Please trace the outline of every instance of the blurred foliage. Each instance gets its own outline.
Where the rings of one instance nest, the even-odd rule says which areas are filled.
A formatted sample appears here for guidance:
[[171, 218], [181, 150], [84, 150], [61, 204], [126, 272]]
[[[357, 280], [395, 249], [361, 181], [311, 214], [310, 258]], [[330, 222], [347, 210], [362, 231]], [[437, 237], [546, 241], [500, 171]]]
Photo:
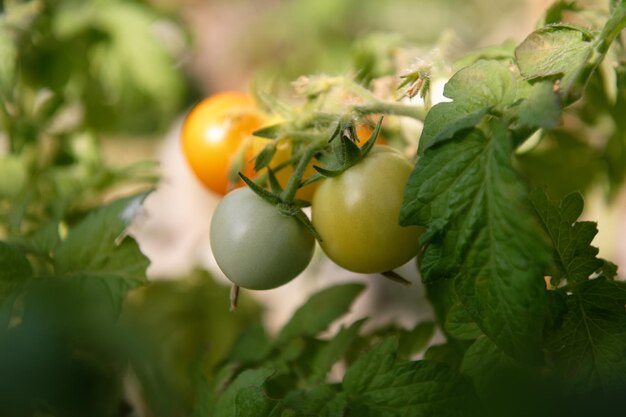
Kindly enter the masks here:
[[[76, 122], [91, 129], [106, 132], [151, 132], [166, 129], [180, 110], [186, 93], [186, 87], [181, 72], [176, 69], [174, 55], [180, 51], [168, 50], [167, 31], [176, 32], [183, 38], [183, 29], [170, 18], [139, 2], [118, 0], [97, 0], [88, 2], [69, 0], [33, 0], [26, 2], [8, 0], [0, 21], [0, 51], [4, 57], [0, 74], [4, 107], [4, 122], [9, 132], [22, 136], [21, 140], [28, 141], [39, 133], [34, 131], [32, 116], [40, 117], [38, 121], [52, 123], [64, 110], [71, 111]], [[34, 116], [33, 107], [40, 111]], [[42, 94], [46, 100], [42, 103]]]
[[[372, 0], [325, 0], [318, 1], [267, 2], [267, 6], [258, 12], [239, 44], [233, 45], [233, 50], [243, 55], [258, 75], [260, 70], [275, 77], [291, 80], [303, 74], [327, 72], [333, 74], [350, 70], [355, 51], [354, 42], [373, 33], [388, 34], [388, 40], [403, 39], [405, 43], [421, 46], [427, 51], [435, 45], [445, 31], [454, 28], [454, 41], [451, 52], [458, 53], [476, 46], [494, 27], [480, 24], [522, 10], [525, 4], [510, 0], [495, 3], [481, 0], [466, 1], [454, 0], [439, 1], [435, 0], [418, 1], [398, 0], [387, 2]], [[358, 61], [363, 61], [356, 52]]]
[[[209, 376], [212, 372], [214, 367], [227, 356], [237, 335], [252, 324], [260, 325], [260, 309], [247, 297], [242, 298], [236, 314], [227, 312], [229, 301], [229, 287], [216, 284], [212, 277], [201, 271], [197, 271], [189, 276], [167, 281], [156, 281], [147, 286], [135, 290], [130, 294], [123, 319], [151, 346], [157, 356], [154, 363], [162, 367], [171, 387], [171, 396], [178, 399], [189, 407], [194, 402], [195, 381], [194, 374], [199, 367]], [[162, 392], [153, 392], [149, 400], [158, 400]]]
[[182, 32], [181, 28], [143, 3], [112, 0], [82, 1], [31, 0], [27, 1], [6, 1], [0, 21], [0, 167], [0, 237], [36, 233], [40, 226], [60, 222], [73, 222], [106, 199], [111, 192], [125, 184], [155, 184], [154, 164], [140, 162], [129, 167], [113, 168], [103, 159], [100, 147], [100, 134], [123, 133], [130, 137], [139, 132], [153, 132], [167, 128], [180, 110], [186, 89], [182, 74], [175, 66], [173, 53], [159, 36], [159, 25], [168, 25], [172, 30]]

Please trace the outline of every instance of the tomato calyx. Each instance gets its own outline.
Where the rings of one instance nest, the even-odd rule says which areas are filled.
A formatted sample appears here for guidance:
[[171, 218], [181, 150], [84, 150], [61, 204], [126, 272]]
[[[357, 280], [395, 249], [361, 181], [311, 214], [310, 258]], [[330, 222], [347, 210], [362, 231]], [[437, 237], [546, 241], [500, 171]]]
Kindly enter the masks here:
[[333, 149], [336, 161], [330, 168], [325, 168], [318, 166], [314, 166], [314, 169], [321, 175], [325, 177], [336, 177], [363, 160], [373, 148], [381, 129], [383, 118], [381, 117], [377, 123], [369, 138], [361, 148], [355, 143], [358, 139], [353, 120], [340, 120], [329, 141], [332, 142], [339, 137], [339, 141], [334, 144]]
[[[257, 184], [240, 172], [239, 176], [250, 189], [262, 199], [275, 206], [282, 216], [293, 217], [301, 223], [313, 236], [319, 243], [323, 240], [307, 216], [302, 210], [303, 203], [294, 199], [295, 189], [292, 195], [287, 195], [287, 198], [283, 197], [285, 191], [290, 189], [286, 188], [281, 194], [269, 191]], [[273, 181], [270, 179], [272, 186], [281, 189], [275, 176]], [[270, 178], [274, 176], [270, 171]], [[295, 174], [291, 179], [298, 177]]]
[[410, 286], [411, 284], [412, 283], [394, 271], [385, 271], [380, 273], [383, 277], [388, 279], [392, 281], [406, 286]]

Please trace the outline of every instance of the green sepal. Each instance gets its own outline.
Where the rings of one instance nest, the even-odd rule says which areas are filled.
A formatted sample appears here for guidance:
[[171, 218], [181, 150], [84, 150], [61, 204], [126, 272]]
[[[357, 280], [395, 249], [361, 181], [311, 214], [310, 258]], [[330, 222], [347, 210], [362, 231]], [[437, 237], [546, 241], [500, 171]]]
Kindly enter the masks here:
[[296, 219], [302, 223], [305, 227], [314, 237], [317, 241], [321, 243], [323, 241], [321, 237], [313, 225], [310, 220], [306, 215], [301, 209], [298, 209], [293, 215]]
[[397, 273], [393, 271], [385, 271], [381, 273], [382, 276], [395, 282], [406, 286], [410, 286], [412, 283]]
[[339, 175], [344, 172], [345, 169], [333, 170], [328, 170], [324, 168], [314, 165], [313, 167], [321, 176], [330, 178], [335, 177]]
[[277, 139], [280, 135], [283, 128], [285, 124], [283, 123], [277, 123], [279, 124], [270, 125], [254, 131], [251, 133], [255, 136], [270, 139]]
[[324, 176], [318, 173], [309, 177], [303, 181], [301, 182], [300, 187], [301, 188], [305, 186], [315, 182], [318, 181], [324, 177]]
[[279, 197], [268, 191], [263, 188], [244, 175], [243, 173], [239, 172], [239, 176], [250, 189], [254, 192], [260, 197], [271, 204], [276, 205], [281, 204], [282, 202]]
[[361, 148], [361, 156], [364, 157], [369, 153], [374, 146], [380, 132], [382, 124], [383, 118], [382, 116], [377, 123], [369, 138]]
[[247, 159], [246, 155], [250, 145], [249, 143], [242, 142], [233, 157], [228, 169], [227, 176], [228, 182], [231, 184], [236, 184], [240, 173], [243, 169], [247, 163]]
[[277, 179], [272, 169], [268, 167], [268, 179], [271, 191], [274, 194], [279, 195], [282, 193], [283, 189]]
[[269, 165], [277, 151], [276, 148], [275, 142], [271, 142], [267, 144], [255, 158], [254, 170], [258, 172], [259, 171]]
[[304, 200], [298, 199], [294, 199], [292, 202], [294, 205], [300, 208], [310, 207], [311, 206], [311, 202]]
[[356, 134], [353, 121], [347, 122], [340, 122], [331, 137], [330, 142], [339, 134], [340, 142], [335, 148], [335, 153], [338, 163], [337, 168], [333, 167], [329, 169], [317, 166], [313, 167], [318, 173], [325, 177], [335, 177], [341, 174], [364, 159], [374, 146], [381, 128], [383, 118], [381, 117], [377, 123], [376, 127], [362, 148], [358, 147], [355, 142]]
[[[283, 201], [275, 194], [265, 189], [251, 180], [242, 173], [238, 173], [240, 177], [249, 188], [264, 200], [277, 207], [277, 208], [284, 216], [292, 216], [302, 223], [305, 227], [314, 237], [319, 242], [323, 241], [314, 227], [309, 219], [302, 210], [303, 205], [301, 200], [297, 200], [287, 203]], [[273, 174], [269, 174], [271, 179]]]

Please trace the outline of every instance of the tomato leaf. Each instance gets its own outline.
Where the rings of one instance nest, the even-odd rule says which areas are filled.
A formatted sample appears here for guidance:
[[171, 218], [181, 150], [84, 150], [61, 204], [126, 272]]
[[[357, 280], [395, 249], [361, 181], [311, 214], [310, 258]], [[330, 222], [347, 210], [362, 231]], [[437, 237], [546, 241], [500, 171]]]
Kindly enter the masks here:
[[242, 406], [247, 410], [250, 405], [248, 401], [252, 402], [258, 405], [258, 398], [253, 392], [252, 396], [257, 398], [249, 398], [242, 397], [241, 401], [238, 397], [240, 392], [250, 388], [255, 388], [260, 389], [275, 371], [267, 368], [253, 370], [252, 369], [246, 370], [239, 374], [221, 394], [218, 398], [212, 415], [224, 417], [233, 417], [238, 416], [238, 406]]
[[366, 319], [355, 321], [350, 327], [344, 327], [328, 342], [321, 347], [316, 353], [311, 362], [312, 373], [308, 380], [312, 383], [320, 383], [325, 381], [327, 375], [333, 365], [344, 357], [348, 349], [354, 342], [358, 338], [360, 330]]
[[518, 96], [523, 98], [516, 110], [519, 121], [524, 127], [553, 129], [557, 127], [561, 124], [561, 99], [552, 82], [548, 81], [542, 81], [531, 84], [521, 80]]
[[291, 409], [296, 411], [298, 416], [340, 417], [344, 417], [346, 408], [348, 404], [347, 396], [342, 392], [338, 392], [337, 387], [326, 384], [320, 385], [310, 390], [298, 390], [290, 392], [285, 399], [285, 404]]
[[59, 223], [53, 220], [28, 236], [22, 236], [12, 239], [12, 243], [25, 252], [37, 255], [42, 258], [49, 259], [61, 242], [61, 238], [59, 235]]
[[[602, 159], [595, 148], [586, 142], [585, 138], [580, 136], [580, 132], [573, 132], [560, 129], [544, 133], [538, 146], [530, 151], [516, 155], [517, 165], [524, 174], [533, 188], [546, 188], [549, 195], [555, 198], [560, 199], [573, 192], [579, 191], [583, 193], [588, 191], [605, 169]], [[585, 175], [572, 175], [571, 172], [585, 172]], [[616, 156], [620, 156], [618, 148]]]
[[550, 77], [556, 79], [560, 79], [560, 92], [564, 98], [569, 99], [571, 95], [578, 96], [580, 91], [573, 92], [575, 85], [579, 80], [591, 56], [593, 48], [591, 35], [585, 29], [562, 25], [552, 25], [538, 29], [526, 38], [518, 47], [515, 52], [516, 60], [522, 75], [527, 80]]
[[598, 389], [607, 393], [616, 390], [622, 390], [626, 383], [626, 292], [626, 283], [600, 277], [580, 284], [572, 293], [561, 291], [556, 294], [565, 300], [566, 312], [562, 318], [562, 325], [553, 333], [548, 341], [548, 354], [551, 361], [572, 384], [577, 389], [585, 391]]
[[124, 237], [120, 243], [118, 239], [126, 234], [126, 229], [136, 214], [146, 194], [135, 196], [118, 200], [91, 213], [82, 221], [71, 229], [67, 237], [56, 249], [54, 255], [55, 270], [57, 274], [71, 278], [99, 281], [93, 285], [103, 285], [110, 294], [113, 305], [119, 309], [127, 291], [146, 281], [145, 273], [149, 263], [148, 259], [142, 254], [135, 240], [129, 237]]
[[467, 311], [461, 303], [457, 303], [449, 310], [446, 319], [444, 326], [445, 331], [452, 337], [463, 340], [473, 340], [479, 337], [483, 334], [479, 327], [472, 319]]
[[346, 373], [343, 380], [343, 388], [348, 394], [353, 395], [366, 392], [373, 388], [377, 376], [386, 374], [390, 372], [395, 364], [399, 341], [397, 337], [388, 337], [374, 346], [368, 351], [359, 356]]
[[435, 332], [435, 326], [433, 322], [424, 322], [419, 324], [410, 330], [404, 330], [399, 332], [399, 340], [398, 357], [408, 359], [413, 355], [423, 350], [427, 346]]
[[356, 298], [365, 288], [363, 284], [346, 284], [335, 286], [322, 290], [310, 297], [308, 301], [295, 312], [290, 320], [282, 329], [275, 341], [275, 346], [282, 345], [295, 338], [305, 336], [314, 336], [326, 329], [329, 325], [348, 311], [351, 305]]
[[584, 282], [604, 265], [604, 261], [597, 257], [598, 249], [592, 246], [591, 243], [598, 231], [596, 222], [577, 221], [583, 210], [583, 197], [578, 193], [573, 193], [564, 198], [558, 207], [549, 200], [545, 192], [541, 190], [534, 190], [530, 195], [530, 200], [534, 209], [550, 239], [553, 249], [552, 261], [553, 267], [551, 273], [553, 286], [558, 286], [563, 279], [572, 286]]
[[428, 113], [425, 120], [419, 146], [419, 153], [423, 154], [425, 150], [439, 143], [450, 139], [458, 132], [472, 127], [478, 124], [489, 111], [500, 111], [515, 101], [516, 95], [516, 84], [513, 74], [503, 63], [493, 60], [479, 60], [473, 64], [460, 70], [449, 80], [444, 89], [444, 96], [454, 101], [436, 104]]
[[419, 225], [429, 227], [421, 241], [427, 244], [420, 264], [423, 280], [429, 282], [444, 279], [455, 279], [456, 292], [473, 320], [498, 346], [514, 357], [529, 360], [538, 356], [545, 305], [545, 290], [543, 272], [549, 260], [549, 251], [531, 211], [526, 207], [526, 188], [512, 167], [512, 143], [508, 132], [496, 121], [492, 121], [486, 134], [479, 130], [461, 134], [454, 139], [427, 150], [419, 160], [407, 184], [400, 219], [401, 225]]
[[471, 389], [460, 376], [444, 365], [428, 361], [420, 361], [395, 363], [398, 344], [398, 339], [392, 337], [382, 341], [360, 357], [346, 373], [343, 383], [344, 390], [350, 397], [349, 416], [396, 416], [400, 417], [441, 416], [457, 416], [472, 415], [472, 402]]
[[227, 357], [225, 358], [225, 362], [242, 363], [254, 363], [262, 360], [269, 350], [269, 341], [264, 328], [260, 323], [254, 323], [243, 330], [235, 341], [231, 347]]
[[20, 250], [13, 246], [0, 241], [0, 305], [6, 296], [20, 284], [31, 277], [33, 272], [31, 266], [26, 257]]
[[237, 393], [235, 403], [235, 417], [264, 417], [281, 416], [280, 411], [283, 407], [280, 401], [269, 398], [262, 388], [255, 386], [251, 386], [240, 389]]
[[483, 406], [490, 411], [487, 415], [505, 415], [513, 417], [532, 416], [552, 416], [579, 415], [564, 412], [566, 402], [561, 395], [560, 386], [550, 384], [550, 380], [542, 377], [540, 370], [536, 367], [531, 367], [516, 361], [507, 355], [500, 349], [487, 336], [480, 336], [466, 351], [461, 366], [461, 373], [471, 377], [477, 394], [482, 401]]

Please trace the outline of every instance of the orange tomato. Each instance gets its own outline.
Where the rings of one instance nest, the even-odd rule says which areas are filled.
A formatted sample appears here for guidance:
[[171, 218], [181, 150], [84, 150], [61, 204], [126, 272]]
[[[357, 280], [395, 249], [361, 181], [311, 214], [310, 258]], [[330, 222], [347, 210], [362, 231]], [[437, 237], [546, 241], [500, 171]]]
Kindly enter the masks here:
[[199, 181], [208, 189], [223, 196], [234, 187], [242, 185], [241, 181], [236, 184], [230, 184], [228, 174], [231, 165], [240, 155], [244, 164], [241, 170], [245, 175], [251, 177], [255, 175], [253, 168], [253, 132], [263, 126], [265, 118], [256, 107], [252, 97], [245, 93], [232, 91], [227, 91], [209, 96], [196, 105], [189, 113], [183, 123], [181, 135], [181, 142], [183, 153], [191, 169]]

